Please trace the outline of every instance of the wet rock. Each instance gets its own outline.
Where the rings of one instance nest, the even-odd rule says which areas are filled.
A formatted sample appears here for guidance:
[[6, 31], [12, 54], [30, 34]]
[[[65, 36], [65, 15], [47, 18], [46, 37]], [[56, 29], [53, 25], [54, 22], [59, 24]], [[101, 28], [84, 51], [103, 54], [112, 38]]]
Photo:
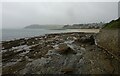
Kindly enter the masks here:
[[60, 54], [55, 51], [57, 50], [49, 50], [47, 54], [45, 55], [59, 55], [60, 57]]
[[72, 38], [75, 40], [77, 40], [77, 38], [75, 37]]
[[41, 59], [37, 59], [30, 63], [29, 65], [34, 66], [32, 67], [37, 66], [42, 66], [48, 63], [50, 63], [48, 62], [52, 59], [50, 58], [45, 58], [41, 57]]
[[22, 73], [26, 74], [30, 73], [34, 73], [42, 69], [41, 67], [45, 66], [47, 64], [51, 61], [51, 58], [50, 57], [48, 58], [41, 57], [41, 59], [37, 59], [32, 61], [32, 62], [27, 64], [25, 68], [20, 71], [20, 73], [21, 73], [24, 74]]
[[82, 54], [85, 53], [86, 49], [82, 47], [80, 49]]
[[74, 40], [70, 40], [68, 41], [63, 42], [67, 44], [71, 44], [75, 41]]
[[90, 44], [92, 45], [95, 44], [95, 40], [93, 35], [91, 35], [89, 39], [91, 42]]
[[95, 42], [94, 37], [93, 35], [90, 36], [86, 36], [88, 37], [82, 36], [84, 37], [80, 38], [79, 42], [84, 43], [88, 43], [92, 45], [95, 44], [94, 40]]
[[75, 72], [75, 69], [73, 68], [62, 68], [61, 71], [62, 73], [67, 74], [73, 73], [74, 70]]
[[61, 43], [63, 44], [59, 44], [59, 45], [55, 47], [55, 49], [58, 53], [62, 54], [75, 53], [75, 51], [68, 46], [66, 45], [68, 44]]

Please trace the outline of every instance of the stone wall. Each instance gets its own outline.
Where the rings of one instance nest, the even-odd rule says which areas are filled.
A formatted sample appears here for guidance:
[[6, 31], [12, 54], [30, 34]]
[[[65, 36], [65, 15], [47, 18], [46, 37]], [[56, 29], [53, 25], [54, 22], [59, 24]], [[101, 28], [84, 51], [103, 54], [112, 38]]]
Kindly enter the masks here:
[[97, 45], [105, 49], [115, 57], [120, 60], [120, 40], [119, 42], [120, 37], [119, 32], [120, 34], [120, 29], [101, 29], [100, 33], [96, 36], [96, 41]]

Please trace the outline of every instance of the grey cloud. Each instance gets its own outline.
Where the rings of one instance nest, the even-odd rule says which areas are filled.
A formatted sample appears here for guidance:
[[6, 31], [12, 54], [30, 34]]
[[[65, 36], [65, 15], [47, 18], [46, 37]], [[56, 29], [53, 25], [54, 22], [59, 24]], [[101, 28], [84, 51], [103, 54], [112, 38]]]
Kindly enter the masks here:
[[118, 3], [118, 17], [120, 17], [120, 0]]
[[42, 24], [40, 25], [49, 24], [65, 24], [82, 23], [86, 23], [99, 22], [103, 21], [105, 22], [109, 22], [110, 20], [118, 18], [118, 3], [116, 2], [52, 2], [38, 2], [40, 3], [32, 2], [5, 2], [4, 4], [3, 2], [2, 18], [3, 28], [22, 28], [28, 25], [33, 24]]

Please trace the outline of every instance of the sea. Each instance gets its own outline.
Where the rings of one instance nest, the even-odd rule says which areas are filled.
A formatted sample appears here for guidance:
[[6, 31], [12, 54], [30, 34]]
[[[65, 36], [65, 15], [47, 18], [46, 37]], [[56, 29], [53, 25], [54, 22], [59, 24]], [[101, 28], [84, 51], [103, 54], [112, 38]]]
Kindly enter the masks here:
[[65, 29], [61, 30], [57, 30], [43, 29], [1, 29], [0, 32], [1, 30], [0, 37], [0, 41], [8, 41], [22, 38], [32, 37], [39, 36], [47, 34], [57, 33], [61, 33], [74, 32], [83, 32], [92, 33], [90, 32], [94, 33], [98, 33], [99, 31], [99, 29], [67, 29], [63, 30]]

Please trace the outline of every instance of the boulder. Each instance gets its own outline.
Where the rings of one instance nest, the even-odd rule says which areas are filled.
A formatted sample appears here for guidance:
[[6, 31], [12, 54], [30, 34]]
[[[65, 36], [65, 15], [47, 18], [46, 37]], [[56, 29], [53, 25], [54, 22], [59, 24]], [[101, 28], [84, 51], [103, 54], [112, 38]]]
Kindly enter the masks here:
[[92, 45], [95, 44], [94, 36], [92, 34], [91, 36], [87, 36], [83, 37], [80, 38], [79, 42], [84, 43], [88, 43]]
[[57, 45], [55, 48], [56, 51], [61, 54], [62, 54], [75, 53], [75, 51], [66, 44], [64, 43], [60, 43], [62, 44]]
[[65, 74], [69, 74], [74, 72], [73, 71], [76, 69], [72, 68], [64, 68], [60, 70], [62, 71], [61, 72]]

